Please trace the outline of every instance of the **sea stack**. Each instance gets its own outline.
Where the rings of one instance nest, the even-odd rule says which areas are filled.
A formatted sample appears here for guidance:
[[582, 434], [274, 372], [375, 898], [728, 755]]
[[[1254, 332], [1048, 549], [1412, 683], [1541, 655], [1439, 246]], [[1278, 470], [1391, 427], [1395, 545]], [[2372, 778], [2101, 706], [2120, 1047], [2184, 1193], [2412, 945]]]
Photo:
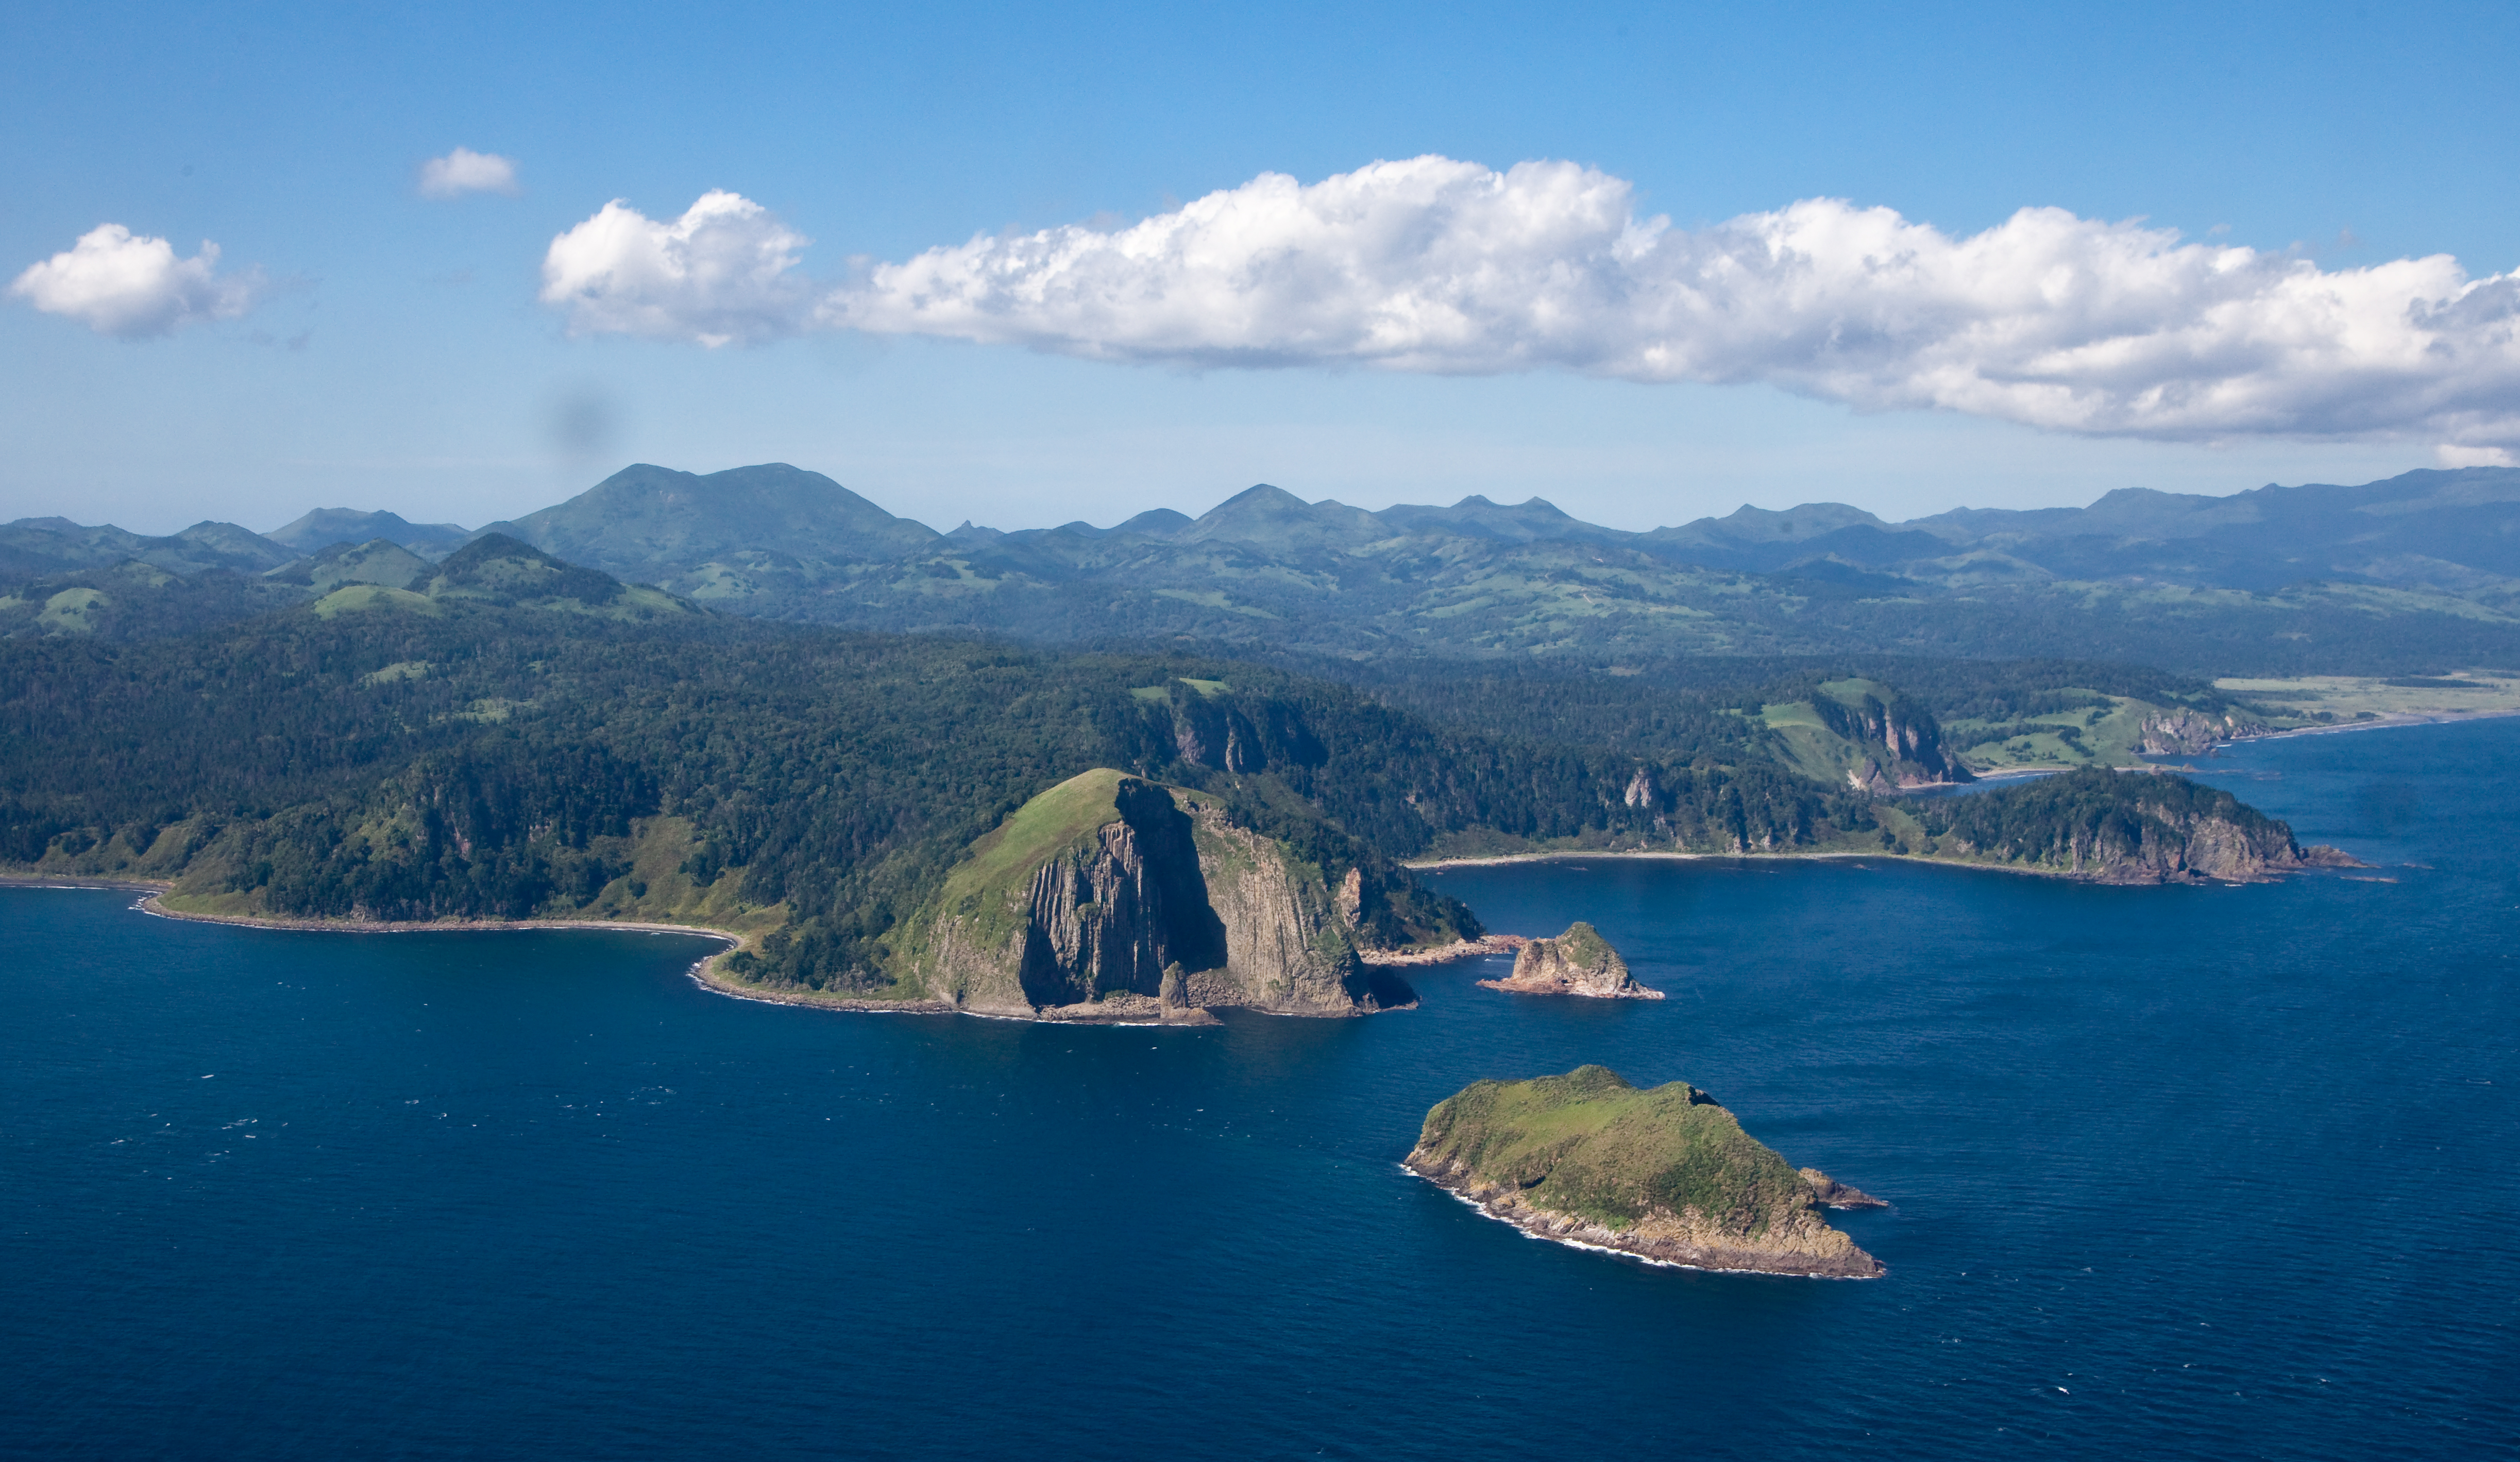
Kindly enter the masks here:
[[1483, 986], [1521, 993], [1609, 998], [1663, 999], [1663, 993], [1638, 983], [1619, 955], [1589, 923], [1577, 921], [1556, 938], [1532, 939], [1519, 949], [1511, 973], [1505, 980], [1477, 982]]
[[1885, 1272], [1881, 1264], [1822, 1217], [1822, 1185], [1845, 1207], [1878, 1203], [1817, 1172], [1798, 1171], [1773, 1151], [1745, 1134], [1732, 1114], [1685, 1081], [1640, 1090], [1598, 1064], [1562, 1074], [1515, 1082], [1480, 1080], [1431, 1109], [1405, 1165], [1496, 1217], [1544, 1239], [1698, 1268], [1819, 1277], [1870, 1278]]

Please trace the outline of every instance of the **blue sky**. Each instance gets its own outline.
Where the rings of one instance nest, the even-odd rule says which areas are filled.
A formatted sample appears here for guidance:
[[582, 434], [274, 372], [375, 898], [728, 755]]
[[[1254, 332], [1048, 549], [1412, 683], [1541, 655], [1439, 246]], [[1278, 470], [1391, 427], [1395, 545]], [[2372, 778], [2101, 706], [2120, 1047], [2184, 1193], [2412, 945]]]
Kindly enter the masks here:
[[[2096, 366], [2072, 380], [2099, 402], [2079, 415], [2004, 392], [2033, 345], [1953, 366], [1948, 331], [1850, 370], [1741, 339], [1684, 368], [1645, 364], [1707, 329], [1699, 315], [1639, 334], [1622, 315], [1541, 341], [1524, 317], [1377, 355], [1394, 263], [1294, 325], [1281, 296], [1147, 320], [1035, 310], [998, 290], [1072, 282], [995, 246], [946, 259], [970, 306], [948, 319], [869, 269], [1050, 229], [1119, 258], [1119, 231], [1273, 173], [1309, 187], [1424, 155], [1496, 168], [1562, 160], [1700, 254], [1732, 248], [1732, 222], [1828, 198], [1960, 241], [2046, 206], [2103, 248], [2126, 219], [2326, 280], [2443, 253], [2472, 282], [2520, 266], [2512, 7], [812, 7], [71, 8], [20, 2], [0, 18], [0, 279], [45, 263], [108, 223], [188, 258], [216, 242], [181, 316], [112, 317], [22, 280], [0, 319], [0, 518], [57, 513], [162, 532], [206, 516], [266, 529], [320, 504], [475, 524], [554, 502], [632, 459], [704, 471], [772, 459], [822, 470], [902, 514], [1012, 527], [1209, 505], [1256, 480], [1362, 505], [1540, 494], [1586, 518], [1639, 528], [1754, 504], [1841, 499], [1898, 518], [1951, 507], [2080, 503], [2122, 484], [2215, 492], [2509, 457], [2508, 309], [2460, 338], [2465, 374], [2363, 386], [2362, 363], [2260, 362], [2226, 383], [2242, 403], [2174, 415]], [[726, 298], [639, 294], [613, 275], [547, 303], [554, 245], [616, 199], [660, 230], [713, 189], [739, 195], [801, 246], [750, 342], [705, 346]], [[515, 161], [514, 190], [424, 197], [421, 167], [460, 147]], [[2159, 312], [2256, 307], [2299, 273], [2219, 306], [2165, 285]], [[2445, 300], [2459, 279], [2434, 268], [2371, 285]], [[1906, 330], [1908, 297], [1865, 298], [1867, 329]], [[1485, 247], [1486, 213], [1444, 211], [1457, 243]], [[1514, 201], [1476, 168], [1437, 182]], [[1127, 275], [1120, 289], [1189, 291], [1197, 280]], [[1622, 275], [1601, 287], [1623, 300], [1669, 281]], [[2151, 270], [2176, 245], [2153, 243], [2123, 267]], [[1511, 281], [1477, 308], [1517, 308]]]

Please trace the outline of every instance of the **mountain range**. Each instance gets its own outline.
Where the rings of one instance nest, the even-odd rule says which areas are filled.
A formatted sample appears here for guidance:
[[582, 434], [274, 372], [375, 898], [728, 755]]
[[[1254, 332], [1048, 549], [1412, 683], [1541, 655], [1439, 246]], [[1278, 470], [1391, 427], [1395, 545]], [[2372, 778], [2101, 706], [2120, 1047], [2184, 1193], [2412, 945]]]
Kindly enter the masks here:
[[1448, 507], [1403, 505], [1372, 512], [1257, 484], [1196, 518], [1161, 509], [1104, 529], [1082, 522], [1011, 532], [967, 524], [946, 533], [890, 513], [822, 475], [776, 463], [698, 475], [641, 463], [543, 511], [472, 530], [356, 509], [320, 509], [267, 535], [207, 522], [161, 539], [44, 518], [0, 526], [0, 574], [27, 585], [0, 603], [0, 631], [76, 632], [52, 600], [80, 588], [109, 598], [170, 589], [164, 580], [234, 574], [242, 590], [189, 595], [241, 613], [360, 581], [401, 587], [427, 564], [488, 532], [728, 613], [897, 630], [956, 630], [1072, 642], [1190, 638], [1328, 655], [1544, 653], [1604, 663], [1711, 652], [2103, 656], [2219, 673], [2416, 668], [2520, 662], [2520, 469], [2423, 471], [2360, 485], [2271, 486], [2221, 498], [2123, 488], [2083, 509], [1958, 510], [1898, 524], [1835, 502], [1733, 514], [1638, 533], [1583, 523], [1537, 496], [1515, 506], [1470, 495]]

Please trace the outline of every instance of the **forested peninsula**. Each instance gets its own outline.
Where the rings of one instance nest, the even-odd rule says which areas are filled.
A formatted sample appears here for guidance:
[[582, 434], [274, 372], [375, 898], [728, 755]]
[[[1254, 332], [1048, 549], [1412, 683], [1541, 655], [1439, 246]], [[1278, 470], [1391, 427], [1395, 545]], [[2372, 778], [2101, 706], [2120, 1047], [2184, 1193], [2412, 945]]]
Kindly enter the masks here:
[[[1344, 677], [1183, 650], [1064, 651], [737, 619], [490, 535], [415, 573], [407, 588], [347, 580], [311, 603], [192, 634], [116, 641], [63, 635], [0, 642], [0, 862], [20, 874], [156, 880], [171, 912], [327, 921], [624, 920], [731, 930], [743, 939], [715, 974], [756, 991], [866, 1003], [973, 1005], [983, 958], [942, 959], [940, 931], [978, 888], [999, 902], [968, 917], [1036, 920], [1042, 871], [1058, 858], [1089, 888], [1098, 876], [1078, 852], [1130, 821], [1128, 798], [1163, 798], [1221, 898], [1228, 843], [1268, 861], [1321, 909], [1325, 1008], [1385, 1008], [1406, 999], [1355, 973], [1349, 957], [1451, 945], [1482, 933], [1473, 915], [1410, 873], [1411, 860], [1556, 850], [1925, 855], [2128, 881], [2264, 876], [2305, 864], [2289, 831], [2220, 793], [2171, 777], [2090, 773], [1935, 802], [1882, 795], [1898, 767], [1930, 781], [1942, 734], [1926, 700], [1819, 664], [1528, 684], [1519, 698], [1462, 694], [1482, 672], [1441, 662]], [[1188, 987], [1217, 947], [1185, 937], [1178, 958], [1064, 965], [1018, 1001], [1036, 1012], [1128, 996], [1163, 1004], [1162, 970], [1179, 963]], [[1110, 784], [1027, 864], [971, 881], [1029, 803], [1090, 772]], [[1774, 722], [1780, 696], [1835, 700], [1829, 721], [1858, 736], [1896, 734], [1875, 750]]]

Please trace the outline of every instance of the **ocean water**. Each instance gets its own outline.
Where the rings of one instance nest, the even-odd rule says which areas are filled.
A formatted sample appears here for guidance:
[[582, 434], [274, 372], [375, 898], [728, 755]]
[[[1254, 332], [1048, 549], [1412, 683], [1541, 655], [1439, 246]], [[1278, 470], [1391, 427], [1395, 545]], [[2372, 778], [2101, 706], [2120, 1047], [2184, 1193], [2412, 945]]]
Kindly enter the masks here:
[[[2223, 786], [2382, 867], [2244, 889], [2114, 890], [1899, 863], [1585, 863], [1453, 870], [1442, 881], [1500, 930], [1544, 935], [1591, 919], [1667, 1001], [1555, 1002], [1478, 989], [1479, 965], [1413, 971], [1422, 1008], [1347, 1023], [1232, 1016], [1217, 1029], [1066, 1029], [967, 1019], [837, 1015], [715, 997], [685, 977], [700, 940], [595, 932], [359, 937], [226, 929], [147, 918], [119, 892], [0, 891], [0, 1452], [26, 1457], [1545, 1456], [1872, 1457], [2433, 1457], [2500, 1453], [2520, 1431], [2516, 932], [2520, 720], [2259, 743], [2211, 763]], [[1878, 1282], [1796, 1280], [1666, 1269], [1527, 1240], [1399, 1169], [1426, 1107], [1473, 1078], [1553, 1073], [1586, 1061], [1708, 1088], [1771, 1145], [1896, 1204], [1836, 1219], [1890, 1267]]]

